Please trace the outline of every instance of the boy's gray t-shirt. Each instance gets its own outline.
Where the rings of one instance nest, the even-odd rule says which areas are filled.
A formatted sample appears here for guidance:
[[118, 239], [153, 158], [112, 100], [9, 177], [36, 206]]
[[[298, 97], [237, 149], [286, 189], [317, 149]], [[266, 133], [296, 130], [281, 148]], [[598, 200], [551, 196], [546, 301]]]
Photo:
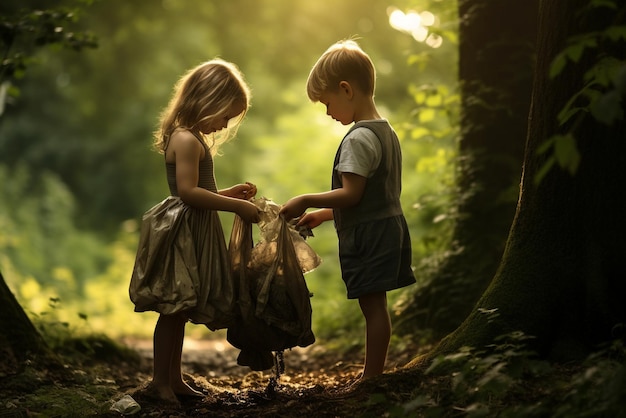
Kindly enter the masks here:
[[[340, 170], [344, 172], [353, 172], [368, 178], [362, 198], [358, 205], [348, 208], [337, 208], [333, 209], [335, 227], [339, 230], [358, 224], [403, 214], [400, 203], [401, 181], [401, 151], [397, 136], [387, 121], [382, 119], [357, 122], [344, 137], [336, 155], [333, 170], [332, 189], [342, 187], [342, 183]], [[370, 150], [376, 146], [367, 146], [367, 141], [351, 140], [353, 133], [362, 129], [371, 131], [380, 146], [381, 152], [379, 153], [380, 161], [376, 167], [372, 167], [373, 161], [367, 158], [361, 159], [346, 151], [351, 148], [368, 155]], [[340, 167], [342, 157], [347, 162], [345, 167]], [[345, 144], [349, 144], [347, 149], [343, 150]], [[372, 138], [366, 134], [368, 138]]]
[[340, 173], [353, 173], [368, 178], [374, 174], [381, 160], [382, 149], [380, 141], [372, 130], [364, 127], [354, 129], [344, 141], [342, 145], [338, 163], [334, 168]]

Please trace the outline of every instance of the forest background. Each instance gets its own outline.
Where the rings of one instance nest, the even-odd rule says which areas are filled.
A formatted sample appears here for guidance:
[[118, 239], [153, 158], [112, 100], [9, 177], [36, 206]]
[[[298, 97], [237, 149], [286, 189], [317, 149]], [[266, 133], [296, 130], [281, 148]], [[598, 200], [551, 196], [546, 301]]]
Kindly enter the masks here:
[[[0, 6], [0, 16], [20, 10], [80, 5], [75, 29], [93, 32], [99, 46], [79, 52], [51, 47], [38, 50], [17, 83], [0, 89], [0, 225], [0, 272], [30, 317], [79, 333], [104, 333], [113, 338], [125, 336], [149, 337], [157, 315], [134, 313], [127, 291], [134, 260], [141, 214], [168, 194], [162, 157], [150, 148], [159, 112], [169, 99], [173, 84], [186, 69], [216, 56], [235, 62], [241, 68], [253, 90], [253, 104], [235, 140], [223, 147], [223, 155], [216, 159], [216, 177], [221, 188], [248, 180], [258, 185], [259, 194], [281, 203], [297, 193], [328, 190], [333, 154], [346, 129], [327, 117], [322, 106], [308, 101], [304, 88], [308, 71], [321, 53], [336, 40], [355, 37], [376, 63], [378, 72], [376, 102], [399, 133], [404, 153], [403, 206], [410, 226], [417, 280], [449, 243], [458, 122], [456, 1], [425, 0], [348, 0], [340, 2], [279, 0], [198, 2], [186, 0], [96, 1], [7, 1]], [[357, 304], [347, 302], [336, 256], [336, 238], [331, 224], [318, 228], [309, 242], [324, 260], [322, 266], [305, 276], [313, 296], [313, 328], [319, 340], [330, 340], [342, 335], [344, 344], [361, 344], [361, 320]], [[202, 327], [188, 327], [188, 334], [200, 337], [212, 335]], [[228, 237], [233, 218], [224, 212], [221, 217]], [[391, 306], [405, 295], [405, 290], [390, 293]]]

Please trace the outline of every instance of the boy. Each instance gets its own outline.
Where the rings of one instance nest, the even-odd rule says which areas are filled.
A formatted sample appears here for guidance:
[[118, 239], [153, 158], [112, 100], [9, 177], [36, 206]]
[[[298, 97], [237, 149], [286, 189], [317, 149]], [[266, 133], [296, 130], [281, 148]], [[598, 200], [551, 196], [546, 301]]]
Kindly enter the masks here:
[[[354, 124], [343, 139], [335, 157], [331, 191], [300, 195], [292, 198], [283, 206], [280, 213], [288, 220], [301, 216], [298, 224], [314, 228], [326, 221], [333, 220], [338, 235], [340, 264], [349, 299], [357, 299], [366, 322], [365, 361], [361, 379], [383, 374], [391, 333], [391, 322], [387, 307], [386, 292], [416, 283], [411, 267], [411, 244], [407, 225], [400, 204], [401, 178], [401, 151], [397, 136], [387, 121], [381, 118], [374, 103], [375, 69], [369, 56], [351, 39], [333, 44], [319, 59], [312, 69], [307, 82], [307, 94], [314, 103], [318, 101], [326, 106], [327, 114], [344, 125]], [[307, 208], [320, 208], [305, 214]]]

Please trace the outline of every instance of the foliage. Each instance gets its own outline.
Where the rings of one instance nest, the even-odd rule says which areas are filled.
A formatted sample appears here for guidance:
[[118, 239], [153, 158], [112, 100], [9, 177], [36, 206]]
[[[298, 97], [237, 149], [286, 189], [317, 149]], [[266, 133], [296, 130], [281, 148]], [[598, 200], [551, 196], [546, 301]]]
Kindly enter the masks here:
[[[405, 177], [403, 184], [403, 199], [411, 204], [411, 210], [405, 211], [409, 223], [413, 228], [413, 241], [416, 252], [419, 256], [430, 255], [445, 248], [449, 240], [450, 229], [454, 216], [452, 203], [454, 198], [453, 188], [456, 153], [455, 141], [458, 134], [459, 95], [445, 85], [426, 85], [417, 86], [410, 84], [409, 89], [416, 106], [411, 113], [412, 117], [397, 123], [405, 154], [420, 156], [415, 160], [414, 171]], [[433, 177], [440, 180], [436, 182], [432, 181]], [[410, 169], [411, 165], [405, 164]]]
[[425, 371], [410, 399], [400, 403], [393, 402], [388, 396], [381, 394], [371, 395], [368, 404], [369, 409], [386, 411], [385, 416], [396, 418], [405, 417], [445, 417], [462, 415], [469, 417], [569, 417], [575, 418], [608, 416], [615, 417], [624, 417], [623, 400], [626, 393], [626, 369], [624, 362], [626, 351], [622, 341], [618, 340], [590, 355], [581, 366], [553, 364], [537, 359], [536, 355], [526, 347], [526, 342], [533, 338], [520, 332], [513, 332], [496, 339], [493, 344], [482, 349], [464, 347], [457, 352], [437, 357]]
[[[29, 67], [28, 76], [14, 81], [22, 93], [8, 104], [0, 125], [0, 177], [7, 186], [0, 190], [0, 221], [9, 233], [0, 237], [0, 265], [12, 290], [29, 313], [36, 316], [46, 309], [50, 298], [59, 298], [64, 308], [55, 312], [61, 322], [85, 324], [76, 313], [87, 315], [90, 329], [112, 335], [149, 335], [156, 316], [135, 313], [126, 293], [138, 240], [137, 224], [143, 211], [167, 195], [161, 156], [150, 150], [152, 129], [177, 77], [189, 67], [216, 55], [234, 61], [241, 67], [254, 92], [252, 106], [235, 140], [225, 146], [215, 162], [217, 183], [222, 187], [248, 180], [258, 185], [260, 194], [281, 203], [297, 193], [327, 190], [334, 152], [346, 128], [330, 120], [319, 105], [309, 103], [304, 90], [305, 77], [317, 57], [332, 42], [355, 34], [378, 66], [377, 104], [397, 129], [404, 149], [403, 205], [411, 228], [416, 264], [445, 243], [454, 154], [455, 114], [454, 72], [447, 70], [456, 53], [452, 41], [435, 50], [389, 27], [386, 6], [379, 2], [345, 1], [330, 10], [321, 3], [265, 0], [241, 7], [240, 2], [134, 1], [113, 0], [104, 2], [85, 2], [72, 25], [74, 33], [95, 33], [99, 48], [78, 54], [61, 49], [38, 49], [31, 57], [38, 64]], [[306, 277], [313, 296], [314, 328], [319, 338], [350, 334], [349, 341], [360, 342], [362, 318], [357, 304], [346, 302], [336, 254], [336, 235], [331, 224], [318, 228], [310, 242], [325, 263]], [[427, 6], [444, 22], [432, 28], [453, 39], [455, 5], [430, 2]], [[233, 223], [230, 214], [220, 214], [227, 236]], [[74, 4], [72, 0], [57, 0], [59, 6]], [[201, 327], [189, 327], [191, 331], [203, 335]], [[391, 305], [401, 293], [390, 294]], [[339, 310], [345, 320], [336, 320]]]
[[568, 387], [563, 403], [556, 408], [553, 417], [560, 418], [570, 417], [574, 418], [596, 416], [626, 417], [626, 412], [623, 407], [626, 396], [626, 351], [623, 341], [617, 340], [589, 356], [583, 364], [584, 369], [574, 377]]
[[[121, 360], [139, 362], [139, 355], [131, 349], [121, 345], [110, 336], [100, 332], [94, 332], [90, 325], [88, 316], [82, 313], [77, 314], [81, 324], [71, 323], [63, 319], [61, 314], [62, 308], [60, 298], [49, 298], [49, 309], [37, 314], [30, 314], [34, 324], [52, 350], [56, 353], [72, 358], [73, 363], [90, 362], [95, 358], [106, 361]], [[117, 337], [117, 334], [113, 333], [113, 337]]]
[[4, 108], [5, 95], [12, 96], [19, 96], [19, 89], [11, 85], [11, 81], [22, 78], [27, 67], [36, 62], [34, 55], [36, 50], [45, 46], [59, 46], [79, 51], [85, 48], [97, 48], [97, 41], [94, 35], [88, 32], [74, 32], [70, 28], [78, 22], [78, 9], [72, 9], [61, 7], [57, 9], [35, 10], [24, 10], [13, 16], [0, 16], [0, 55], [2, 59], [0, 65], [0, 117]]
[[[156, 8], [152, 1], [129, 2], [113, 0], [95, 3], [84, 11], [82, 22], [102, 39], [98, 50], [77, 56], [45, 51], [39, 55], [41, 66], [22, 82], [23, 97], [6, 111], [12, 116], [5, 120], [0, 145], [7, 153], [0, 154], [0, 161], [10, 164], [18, 158], [32, 165], [45, 166], [56, 172], [76, 195], [79, 206], [78, 221], [91, 228], [113, 234], [120, 222], [138, 215], [168, 191], [162, 180], [162, 161], [156, 154], [150, 155], [151, 134], [159, 111], [165, 103], [178, 76], [188, 68], [215, 55], [237, 62], [253, 88], [253, 107], [245, 123], [256, 126], [256, 131], [241, 131], [234, 153], [225, 153], [226, 163], [216, 165], [217, 180], [225, 186], [250, 176], [245, 167], [256, 136], [271, 133], [275, 119], [295, 107], [283, 98], [298, 97], [297, 105], [310, 106], [304, 93], [303, 80], [314, 60], [331, 42], [360, 32], [357, 22], [369, 22], [369, 32], [374, 24], [378, 35], [366, 37], [367, 32], [361, 32], [363, 45], [383, 68], [393, 68], [393, 73], [380, 71], [378, 97], [393, 103], [394, 110], [409, 98], [405, 93], [407, 77], [412, 77], [403, 61], [402, 42], [396, 46], [392, 36], [398, 37], [386, 24], [385, 8], [355, 7], [343, 3], [332, 13], [316, 2], [257, 2], [241, 7], [235, 2], [162, 2]], [[340, 11], [353, 13], [357, 8], [362, 18], [354, 17], [349, 25], [341, 18]], [[252, 33], [264, 42], [264, 49], [253, 48], [247, 37]], [[320, 36], [317, 32], [320, 20], [333, 31], [327, 30]], [[291, 138], [306, 138], [295, 130]], [[290, 30], [290, 37], [283, 36], [286, 24]], [[338, 20], [337, 25], [330, 25], [331, 20]], [[98, 167], [98, 176], [91, 172]], [[291, 84], [296, 78], [300, 85]], [[170, 26], [178, 30], [167, 31]]]
[[[85, 282], [103, 266], [110, 262], [110, 256], [101, 251], [101, 244], [93, 235], [77, 229], [73, 222], [75, 208], [72, 194], [54, 174], [46, 171], [33, 173], [24, 165], [19, 164], [13, 169], [0, 165], [0, 182], [4, 185], [0, 195], [0, 223], [3, 232], [0, 238], [0, 261], [8, 284], [13, 290], [20, 301], [30, 300], [36, 311], [46, 304], [49, 296], [61, 297], [69, 299], [84, 296], [83, 290]], [[50, 290], [55, 292], [51, 295], [44, 295]], [[16, 206], [13, 202], [20, 202]]]
[[546, 362], [534, 359], [534, 353], [526, 349], [525, 342], [529, 337], [519, 331], [497, 338], [495, 343], [481, 350], [465, 347], [456, 353], [438, 357], [426, 371], [426, 375], [433, 374], [447, 373], [452, 370], [450, 383], [451, 387], [450, 395], [454, 400], [454, 404], [461, 410], [466, 412], [468, 416], [484, 416], [493, 413], [494, 406], [499, 407], [507, 402], [506, 396], [520, 389], [525, 384], [523, 379], [541, 377], [549, 370]]
[[[580, 34], [568, 39], [568, 45], [553, 58], [548, 76], [553, 79], [566, 73], [568, 66], [579, 64], [587, 57], [591, 57], [591, 64], [581, 81], [583, 87], [569, 99], [557, 117], [559, 125], [565, 129], [565, 133], [555, 135], [547, 139], [537, 151], [541, 154], [546, 154], [547, 158], [534, 180], [538, 184], [552, 168], [557, 166], [574, 176], [582, 158], [579, 152], [576, 141], [576, 129], [589, 114], [601, 124], [610, 125], [624, 117], [624, 109], [623, 100], [626, 95], [626, 63], [619, 48], [626, 44], [626, 25], [615, 23], [599, 30]], [[585, 16], [603, 9], [618, 10], [618, 0], [590, 0], [584, 11]]]

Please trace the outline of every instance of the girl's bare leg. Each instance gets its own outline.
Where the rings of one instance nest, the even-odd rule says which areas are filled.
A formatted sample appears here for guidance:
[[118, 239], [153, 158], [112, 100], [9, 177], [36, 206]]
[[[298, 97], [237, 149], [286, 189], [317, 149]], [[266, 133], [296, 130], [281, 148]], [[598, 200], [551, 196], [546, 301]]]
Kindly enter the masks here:
[[197, 391], [184, 382], [182, 375], [182, 367], [181, 363], [182, 359], [182, 353], [186, 321], [187, 320], [181, 317], [181, 322], [176, 326], [174, 338], [174, 345], [171, 358], [170, 367], [170, 386], [176, 395], [191, 396], [196, 396], [201, 397], [204, 395], [201, 392]]
[[389, 344], [391, 335], [391, 322], [387, 307], [386, 291], [363, 296], [359, 298], [359, 302], [361, 309], [366, 321], [366, 336], [365, 361], [362, 378], [366, 378], [382, 374], [384, 369]]
[[151, 385], [161, 399], [170, 402], [179, 402], [171, 386], [171, 364], [178, 338], [180, 334], [178, 330], [181, 320], [178, 315], [165, 315], [161, 314], [158, 319], [155, 328], [153, 340], [153, 350], [154, 354], [153, 365], [153, 379]]

